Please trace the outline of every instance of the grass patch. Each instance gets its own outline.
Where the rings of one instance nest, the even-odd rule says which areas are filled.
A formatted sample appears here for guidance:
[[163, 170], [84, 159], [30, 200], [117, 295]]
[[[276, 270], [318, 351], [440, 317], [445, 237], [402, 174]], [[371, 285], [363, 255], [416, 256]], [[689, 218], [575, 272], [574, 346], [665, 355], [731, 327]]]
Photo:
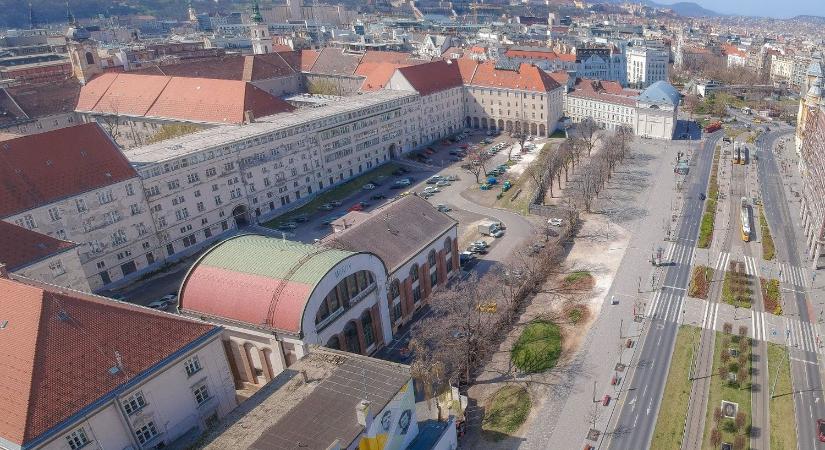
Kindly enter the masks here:
[[693, 355], [694, 344], [699, 340], [701, 331], [699, 327], [681, 326], [677, 335], [676, 341], [660, 409], [650, 449], [675, 449], [680, 448], [683, 438], [684, 428], [691, 388], [691, 383], [688, 378], [688, 373]]
[[301, 216], [310, 216], [315, 213], [330, 214], [328, 211], [319, 211], [318, 207], [333, 200], [342, 200], [356, 192], [361, 191], [363, 186], [373, 180], [383, 183], [400, 165], [396, 163], [387, 163], [378, 167], [329, 190], [320, 193], [312, 200], [308, 203], [262, 224], [264, 226], [271, 228], [276, 228], [281, 223], [290, 221], [296, 217]]
[[768, 342], [768, 358], [769, 378], [768, 389], [774, 386], [774, 382], [776, 383], [770, 403], [770, 448], [777, 449], [792, 449], [797, 448], [797, 441], [792, 389], [787, 349], [783, 346]]
[[565, 284], [572, 284], [580, 280], [584, 279], [588, 279], [593, 278], [589, 271], [575, 271], [568, 274], [564, 279]]
[[560, 130], [556, 129], [549, 137], [550, 138], [566, 138], [566, 134], [565, 134], [564, 130]]
[[521, 371], [525, 373], [534, 373], [541, 372], [554, 367], [561, 354], [562, 344], [562, 337], [560, 328], [554, 323], [546, 321], [535, 321], [526, 326], [511, 350], [511, 359], [514, 365]]
[[[714, 347], [714, 371], [711, 381], [708, 400], [708, 408], [705, 425], [703, 444], [703, 449], [714, 450], [719, 449], [719, 444], [712, 441], [713, 430], [717, 430], [721, 442], [734, 443], [738, 440], [743, 442], [742, 448], [749, 448], [749, 432], [751, 425], [751, 375], [752, 365], [751, 342], [749, 338], [717, 332]], [[738, 404], [738, 411], [744, 414], [741, 426], [737, 428], [735, 419], [721, 418], [717, 423], [714, 417], [714, 410], [720, 407], [723, 400]], [[739, 352], [739, 356], [723, 356], [731, 347]], [[727, 377], [729, 373], [736, 374], [736, 381], [730, 381]]]
[[765, 218], [763, 209], [760, 205], [759, 212], [759, 218], [760, 230], [762, 237], [762, 255], [764, 260], [773, 260], [775, 257], [775, 247], [766, 218]]
[[704, 299], [708, 298], [710, 287], [710, 283], [713, 276], [713, 269], [709, 268], [710, 267], [700, 265], [693, 268], [688, 294], [691, 297]]
[[189, 124], [166, 124], [161, 127], [159, 131], [146, 140], [146, 144], [150, 144], [159, 142], [199, 131], [203, 129], [202, 127]]
[[751, 308], [753, 289], [752, 291], [750, 278], [743, 271], [737, 272], [728, 270], [725, 273], [722, 290], [722, 300], [726, 303], [736, 307]]
[[710, 177], [709, 181], [707, 199], [705, 203], [705, 209], [700, 226], [699, 238], [697, 242], [697, 247], [702, 248], [708, 248], [711, 244], [713, 236], [715, 216], [719, 189], [718, 184], [718, 169], [720, 154], [720, 147], [717, 146], [713, 159]]
[[768, 280], [764, 278], [760, 278], [760, 283], [761, 291], [764, 302], [764, 307], [766, 311], [776, 315], [782, 315], [782, 310], [780, 298], [780, 289], [779, 280], [773, 279]]
[[500, 440], [518, 430], [529, 414], [531, 407], [531, 400], [528, 391], [523, 387], [515, 385], [508, 385], [501, 388], [492, 395], [486, 407], [482, 423], [482, 430], [486, 435], [494, 440]]

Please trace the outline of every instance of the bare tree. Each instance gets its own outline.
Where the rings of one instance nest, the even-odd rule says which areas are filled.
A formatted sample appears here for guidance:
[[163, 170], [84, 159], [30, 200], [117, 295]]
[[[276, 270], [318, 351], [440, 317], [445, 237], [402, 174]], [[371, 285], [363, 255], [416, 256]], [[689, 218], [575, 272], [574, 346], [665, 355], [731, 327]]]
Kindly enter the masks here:
[[601, 417], [602, 410], [601, 409], [599, 403], [594, 403], [588, 411], [586, 417], [588, 423], [591, 427], [595, 429], [599, 420]]
[[[523, 151], [525, 143], [530, 135], [526, 132], [515, 132], [511, 134], [512, 138], [516, 139], [519, 145], [519, 149]], [[508, 161], [512, 160], [511, 159], [512, 153], [514, 146], [510, 145], [508, 148], [507, 153]]]
[[490, 159], [491, 155], [485, 150], [479, 146], [475, 147], [471, 147], [468, 152], [468, 158], [469, 164], [468, 169], [475, 177], [476, 183], [480, 183], [481, 176], [487, 173], [485, 166], [485, 163]]
[[591, 212], [592, 203], [598, 191], [598, 187], [599, 182], [598, 177], [598, 170], [593, 161], [585, 164], [581, 167], [576, 194], [577, 200], [582, 206], [586, 212]]
[[600, 140], [600, 126], [591, 118], [587, 118], [575, 125], [573, 134], [575, 139], [587, 150], [587, 155], [590, 156], [593, 150]]

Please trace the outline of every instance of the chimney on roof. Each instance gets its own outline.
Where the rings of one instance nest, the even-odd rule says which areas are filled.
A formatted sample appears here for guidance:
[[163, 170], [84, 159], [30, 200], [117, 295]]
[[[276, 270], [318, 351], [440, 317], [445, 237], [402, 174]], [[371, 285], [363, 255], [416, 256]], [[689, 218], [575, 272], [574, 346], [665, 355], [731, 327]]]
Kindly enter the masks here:
[[365, 429], [369, 429], [373, 421], [373, 417], [370, 408], [370, 402], [366, 400], [361, 400], [356, 406], [356, 411], [357, 421], [360, 425], [365, 427]]
[[253, 111], [251, 110], [245, 110], [244, 113], [244, 124], [247, 124], [254, 123], [255, 120]]
[[9, 279], [9, 275], [6, 264], [2, 263], [0, 263], [0, 279]]

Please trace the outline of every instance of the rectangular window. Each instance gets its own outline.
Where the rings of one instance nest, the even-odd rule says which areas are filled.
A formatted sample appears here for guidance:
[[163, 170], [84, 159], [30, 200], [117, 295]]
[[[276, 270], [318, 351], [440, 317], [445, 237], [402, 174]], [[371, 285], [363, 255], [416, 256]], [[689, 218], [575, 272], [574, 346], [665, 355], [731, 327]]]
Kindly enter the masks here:
[[196, 173], [192, 173], [187, 176], [187, 179], [190, 184], [194, 183], [199, 182], [199, 175]]
[[131, 206], [130, 204], [130, 209], [131, 215], [136, 215], [140, 213], [140, 209], [138, 204], [132, 204]]
[[37, 228], [37, 225], [32, 215], [28, 214], [26, 214], [23, 218], [23, 224], [24, 222], [26, 228], [31, 229]]
[[153, 421], [150, 421], [135, 431], [136, 436], [138, 441], [141, 445], [145, 444], [150, 441], [159, 434]]
[[127, 415], [131, 415], [139, 411], [146, 406], [146, 402], [142, 392], [137, 392], [126, 398], [123, 402], [123, 406], [125, 411]]
[[221, 205], [222, 203], [222, 201], [220, 195], [216, 195], [214, 198], [215, 204], [217, 206]]
[[167, 188], [170, 190], [174, 190], [179, 188], [179, 181], [177, 180], [174, 180], [167, 182]]
[[177, 220], [183, 220], [187, 218], [189, 216], [187, 208], [182, 208], [176, 211], [176, 216]]
[[217, 175], [216, 174], [216, 169], [214, 168], [210, 168], [206, 170], [206, 176], [208, 177]]
[[67, 441], [68, 445], [71, 450], [76, 450], [81, 448], [88, 444], [89, 440], [83, 428], [79, 428], [66, 435], [65, 437]]
[[134, 188], [132, 184], [130, 183], [125, 186], [125, 191], [126, 189], [127, 196], [133, 196], [135, 192], [134, 193]]
[[414, 303], [418, 303], [421, 299], [421, 290], [420, 285], [416, 285], [413, 289], [413, 293]]
[[52, 221], [58, 221], [61, 219], [60, 210], [58, 207], [53, 207], [48, 210], [49, 215]]
[[57, 238], [63, 240], [67, 240], [67, 235], [65, 231], [66, 230], [61, 229], [59, 230], [57, 230], [56, 233]]
[[77, 211], [80, 213], [87, 211], [87, 207], [84, 199], [80, 198], [75, 200]]
[[193, 356], [193, 357], [187, 360], [184, 364], [186, 373], [188, 377], [190, 377], [201, 370], [202, 367], [197, 356]]
[[205, 207], [202, 201], [197, 203], [197, 208], [198, 212], [201, 212], [205, 211]]
[[198, 387], [193, 390], [194, 397], [198, 406], [199, 406], [206, 402], [210, 398], [207, 386], [205, 384]]
[[98, 192], [97, 194], [98, 200], [100, 205], [106, 204], [111, 202], [114, 200], [112, 191], [110, 190], [105, 190], [107, 191]]

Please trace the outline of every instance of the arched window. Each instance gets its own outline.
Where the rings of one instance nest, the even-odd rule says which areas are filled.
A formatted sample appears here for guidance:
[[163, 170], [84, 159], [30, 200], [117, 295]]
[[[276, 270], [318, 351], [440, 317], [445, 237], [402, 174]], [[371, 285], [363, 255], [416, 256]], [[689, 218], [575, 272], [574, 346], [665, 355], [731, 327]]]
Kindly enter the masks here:
[[373, 329], [372, 318], [369, 310], [365, 310], [361, 317], [361, 322], [364, 335], [365, 346], [368, 348], [375, 343], [375, 338]]
[[360, 344], [358, 336], [357, 328], [354, 322], [350, 321], [344, 328], [344, 334], [346, 342], [346, 350], [351, 353], [360, 354], [361, 352]]
[[419, 279], [419, 268], [418, 264], [413, 264], [413, 265], [410, 269], [410, 277], [413, 282]]
[[436, 254], [435, 250], [431, 250], [428, 255], [428, 263], [431, 268], [435, 266], [436, 266]]
[[89, 65], [94, 65], [95, 63], [93, 54], [90, 52], [86, 52], [85, 56], [86, 60], [86, 63]]
[[400, 284], [398, 279], [395, 279], [391, 282], [390, 287], [390, 298], [393, 299], [397, 298], [400, 294]]
[[452, 242], [451, 237], [447, 236], [444, 242], [444, 249], [445, 253], [449, 254], [452, 250]]

